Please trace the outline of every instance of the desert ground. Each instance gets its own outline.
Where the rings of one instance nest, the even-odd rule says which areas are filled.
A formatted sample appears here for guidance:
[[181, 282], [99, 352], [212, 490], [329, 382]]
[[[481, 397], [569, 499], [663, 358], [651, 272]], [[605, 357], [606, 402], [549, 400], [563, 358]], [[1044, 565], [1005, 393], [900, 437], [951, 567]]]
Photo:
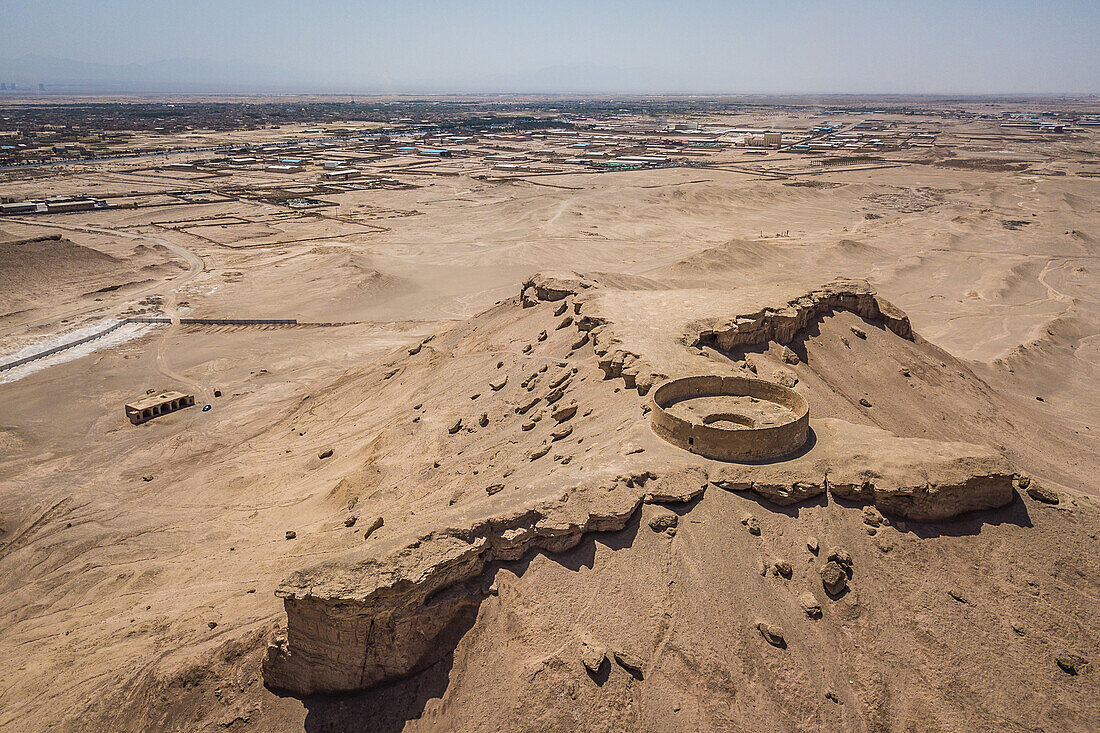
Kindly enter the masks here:
[[[130, 318], [109, 335], [0, 371], [0, 730], [133, 731], [541, 730], [918, 731], [1098, 731], [1100, 715], [1100, 125], [1075, 124], [1098, 112], [1096, 100], [850, 100], [823, 107], [794, 99], [596, 110], [571, 100], [495, 101], [493, 122], [480, 125], [443, 99], [429, 122], [394, 99], [392, 119], [311, 119], [254, 129], [131, 130], [126, 149], [0, 168], [0, 200], [44, 202], [41, 209], [0, 214], [0, 363], [28, 357]], [[809, 405], [809, 436], [798, 452], [763, 461], [716, 461], [669, 442], [653, 431], [654, 390], [666, 380], [704, 374], [764, 380], [791, 388]], [[193, 395], [197, 404], [134, 426], [123, 405], [169, 389]], [[52, 113], [8, 103], [0, 129], [3, 141]], [[49, 211], [49, 200], [98, 200], [89, 210]], [[181, 319], [293, 321], [297, 323], [189, 323]], [[779, 145], [745, 139], [779, 130]], [[799, 141], [839, 141], [817, 151]]]

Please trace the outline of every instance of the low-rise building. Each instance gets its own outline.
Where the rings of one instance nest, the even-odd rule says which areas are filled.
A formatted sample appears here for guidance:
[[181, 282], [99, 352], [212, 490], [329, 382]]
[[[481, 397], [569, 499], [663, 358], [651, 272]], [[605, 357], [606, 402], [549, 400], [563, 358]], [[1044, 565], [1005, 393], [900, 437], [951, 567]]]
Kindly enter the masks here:
[[137, 425], [159, 416], [195, 405], [195, 399], [193, 395], [172, 391], [149, 396], [125, 405], [125, 414], [132, 424]]

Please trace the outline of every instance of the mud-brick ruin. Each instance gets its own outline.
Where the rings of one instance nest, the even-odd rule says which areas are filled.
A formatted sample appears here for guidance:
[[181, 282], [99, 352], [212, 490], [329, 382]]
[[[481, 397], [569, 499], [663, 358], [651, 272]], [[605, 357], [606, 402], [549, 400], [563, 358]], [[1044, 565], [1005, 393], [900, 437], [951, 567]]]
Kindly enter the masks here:
[[148, 421], [156, 417], [195, 405], [195, 399], [193, 395], [173, 391], [169, 391], [150, 396], [125, 405], [125, 414], [132, 424], [137, 425]]
[[799, 450], [806, 443], [809, 427], [809, 406], [805, 398], [793, 390], [764, 380], [732, 376], [700, 376], [670, 380], [653, 391], [651, 421], [654, 432], [675, 445], [707, 458], [729, 461], [759, 461], [787, 456]]

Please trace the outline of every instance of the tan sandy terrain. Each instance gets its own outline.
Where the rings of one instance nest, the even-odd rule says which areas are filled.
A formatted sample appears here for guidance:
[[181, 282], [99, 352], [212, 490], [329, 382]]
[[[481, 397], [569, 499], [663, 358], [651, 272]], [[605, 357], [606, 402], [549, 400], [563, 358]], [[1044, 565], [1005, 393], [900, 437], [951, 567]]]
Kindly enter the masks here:
[[[408, 165], [396, 154], [365, 164], [359, 187], [322, 185], [319, 165], [289, 176], [253, 167], [188, 181], [143, 159], [0, 172], [2, 197], [90, 194], [115, 203], [91, 212], [0, 216], [0, 344], [5, 358], [129, 316], [298, 320], [298, 325], [157, 324], [0, 373], [0, 730], [235, 731], [439, 730], [1094, 731], [1100, 726], [1100, 330], [1098, 130], [1045, 138], [928, 108], [925, 115], [879, 115], [905, 130], [936, 130], [935, 143], [826, 169], [787, 149], [755, 155], [733, 145], [704, 153], [708, 165], [601, 172], [549, 162], [540, 174], [495, 168], [483, 155], [565, 146], [546, 139], [478, 139], [475, 154]], [[809, 403], [809, 439], [797, 453], [754, 464], [712, 460], [665, 441], [652, 430], [653, 390], [668, 378], [733, 375], [785, 384]], [[808, 130], [826, 120], [851, 127], [867, 115], [776, 111], [691, 117], [702, 124]], [[165, 389], [194, 394], [198, 405], [131, 426], [123, 404]], [[718, 398], [693, 409], [746, 411]], [[782, 421], [787, 411], [766, 405], [751, 414]], [[298, 210], [283, 202], [298, 196], [326, 204]], [[652, 120], [611, 118], [619, 133]], [[188, 201], [180, 189], [210, 191]]]

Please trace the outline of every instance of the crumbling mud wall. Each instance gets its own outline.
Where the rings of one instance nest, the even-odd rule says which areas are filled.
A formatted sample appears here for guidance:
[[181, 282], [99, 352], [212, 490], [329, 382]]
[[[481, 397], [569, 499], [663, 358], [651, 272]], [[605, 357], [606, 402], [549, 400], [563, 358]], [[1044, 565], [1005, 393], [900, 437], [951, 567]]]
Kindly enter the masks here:
[[724, 351], [761, 345], [773, 341], [784, 345], [790, 343], [802, 331], [815, 322], [834, 312], [849, 311], [872, 323], [879, 323], [903, 339], [912, 340], [913, 335], [908, 316], [894, 305], [879, 297], [866, 281], [841, 279], [813, 290], [779, 308], [767, 308], [755, 313], [739, 315], [725, 324], [700, 324], [698, 345], [714, 345]]
[[[697, 376], [668, 381], [653, 390], [651, 401], [651, 426], [656, 434], [678, 447], [711, 459], [731, 461], [757, 461], [785, 456], [795, 452], [806, 443], [809, 426], [809, 404], [800, 394], [780, 385], [763, 380], [739, 377]], [[670, 413], [665, 408], [680, 400], [704, 396], [747, 396], [780, 404], [792, 412], [790, 421], [778, 425], [732, 429], [685, 420]]]

